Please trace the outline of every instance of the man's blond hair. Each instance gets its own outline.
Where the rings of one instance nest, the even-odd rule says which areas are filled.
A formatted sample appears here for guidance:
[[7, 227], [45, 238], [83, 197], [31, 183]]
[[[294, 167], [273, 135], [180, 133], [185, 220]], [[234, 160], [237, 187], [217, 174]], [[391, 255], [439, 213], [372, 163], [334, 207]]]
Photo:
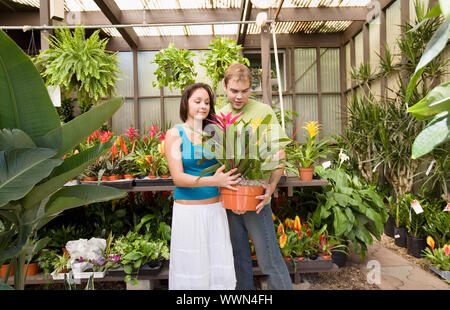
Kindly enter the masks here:
[[228, 81], [233, 80], [239, 81], [242, 80], [247, 80], [251, 83], [249, 84], [252, 85], [252, 75], [249, 68], [246, 65], [238, 63], [234, 63], [229, 66], [226, 71], [224, 77], [224, 82], [226, 87], [228, 85]]

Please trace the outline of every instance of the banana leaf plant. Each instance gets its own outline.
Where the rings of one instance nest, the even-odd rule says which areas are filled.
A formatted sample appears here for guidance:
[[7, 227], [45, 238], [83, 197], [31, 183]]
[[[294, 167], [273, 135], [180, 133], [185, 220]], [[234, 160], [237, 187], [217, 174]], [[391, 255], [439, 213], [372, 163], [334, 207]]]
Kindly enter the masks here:
[[[111, 148], [111, 142], [98, 145], [64, 159], [62, 157], [97, 129], [115, 113], [123, 103], [123, 98], [114, 98], [96, 107], [67, 123], [61, 125], [56, 111], [49, 96], [43, 81], [30, 59], [4, 32], [0, 30], [0, 117], [0, 220], [6, 229], [0, 233], [0, 265], [7, 260], [14, 269], [14, 289], [24, 289], [26, 278], [24, 267], [47, 243], [48, 239], [37, 239], [36, 234], [38, 230], [65, 210], [91, 203], [124, 197], [126, 192], [112, 188], [84, 185], [64, 186], [68, 181], [81, 174], [83, 170]], [[0, 287], [6, 288], [7, 275]]]
[[[446, 82], [437, 86], [432, 90], [421, 100], [414, 105], [409, 107], [408, 111], [419, 120], [429, 120], [428, 124], [416, 138], [413, 144], [412, 153], [412, 158], [418, 158], [429, 153], [438, 146], [450, 140], [450, 82]], [[432, 8], [423, 22], [429, 19], [443, 15], [445, 21], [434, 34], [427, 46], [423, 54], [407, 87], [406, 102], [408, 102], [417, 86], [421, 76], [428, 64], [442, 52], [447, 45], [448, 38], [450, 31], [450, 2], [445, 0], [439, 0], [439, 4]]]

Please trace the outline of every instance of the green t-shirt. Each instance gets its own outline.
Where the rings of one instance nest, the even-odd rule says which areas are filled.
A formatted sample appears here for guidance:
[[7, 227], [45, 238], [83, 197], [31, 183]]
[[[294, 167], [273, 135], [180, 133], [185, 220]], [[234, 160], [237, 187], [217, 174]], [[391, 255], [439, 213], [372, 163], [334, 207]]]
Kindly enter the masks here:
[[[229, 103], [227, 104], [217, 112], [218, 114], [222, 113], [226, 115], [232, 112], [233, 117], [239, 113], [243, 113], [239, 120], [241, 119], [245, 122], [248, 122], [252, 120], [263, 119], [269, 114], [273, 115], [272, 116], [270, 124], [271, 125], [270, 130], [273, 143], [278, 143], [280, 148], [288, 144], [290, 142], [279, 142], [277, 137], [282, 138], [288, 138], [288, 137], [278, 122], [276, 115], [272, 108], [268, 105], [255, 100], [251, 100], [240, 109], [234, 109]], [[270, 174], [266, 179], [267, 183], [270, 179]], [[269, 200], [266, 204], [271, 202]]]

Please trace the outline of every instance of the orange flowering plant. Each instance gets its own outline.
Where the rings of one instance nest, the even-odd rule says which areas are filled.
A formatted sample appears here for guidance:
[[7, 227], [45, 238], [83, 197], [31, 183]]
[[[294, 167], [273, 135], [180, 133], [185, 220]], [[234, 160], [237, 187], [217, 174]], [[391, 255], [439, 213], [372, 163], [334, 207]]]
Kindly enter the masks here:
[[423, 251], [424, 255], [424, 260], [433, 266], [442, 271], [450, 271], [450, 245], [446, 244], [441, 248], [435, 249], [435, 244], [434, 240], [431, 236], [427, 236], [427, 243], [429, 246]]

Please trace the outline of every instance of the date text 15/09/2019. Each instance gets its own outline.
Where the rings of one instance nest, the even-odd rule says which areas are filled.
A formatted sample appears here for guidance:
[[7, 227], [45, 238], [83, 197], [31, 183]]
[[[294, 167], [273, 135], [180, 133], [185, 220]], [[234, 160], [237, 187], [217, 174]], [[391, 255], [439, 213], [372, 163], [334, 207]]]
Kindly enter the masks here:
[[189, 296], [183, 293], [183, 296], [178, 296], [176, 299], [176, 305], [203, 305], [203, 307], [207, 307], [211, 304], [236, 304], [249, 305], [253, 304], [262, 305], [272, 305], [272, 295], [258, 294], [220, 294], [218, 298], [213, 298], [209, 296]]

